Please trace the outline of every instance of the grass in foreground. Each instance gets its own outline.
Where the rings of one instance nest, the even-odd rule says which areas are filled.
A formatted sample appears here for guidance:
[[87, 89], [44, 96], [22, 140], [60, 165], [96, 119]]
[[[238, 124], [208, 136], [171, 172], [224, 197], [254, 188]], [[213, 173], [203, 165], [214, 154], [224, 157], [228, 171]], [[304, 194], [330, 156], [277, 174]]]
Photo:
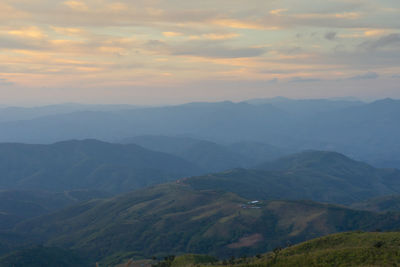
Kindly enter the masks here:
[[[217, 263], [217, 264], [210, 262], [204, 264], [186, 259], [185, 264], [176, 265], [176, 267], [197, 266], [226, 266], [249, 267], [267, 266], [276, 267], [304, 266], [317, 267], [333, 266], [337, 267], [342, 266], [400, 266], [400, 232], [351, 232], [345, 233], [335, 234], [305, 242], [298, 245], [289, 247], [284, 249], [276, 249], [272, 252], [249, 258], [228, 259]], [[174, 259], [169, 264], [165, 262], [159, 266], [166, 267], [174, 267], [175, 261]]]

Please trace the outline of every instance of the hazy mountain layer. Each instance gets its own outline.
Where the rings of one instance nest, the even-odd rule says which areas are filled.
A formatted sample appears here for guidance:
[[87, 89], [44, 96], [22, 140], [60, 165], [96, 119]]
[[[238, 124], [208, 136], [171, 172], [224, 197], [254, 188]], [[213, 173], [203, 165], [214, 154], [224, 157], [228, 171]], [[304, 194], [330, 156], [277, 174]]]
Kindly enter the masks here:
[[137, 106], [129, 105], [90, 105], [70, 103], [65, 104], [53, 105], [33, 107], [4, 107], [0, 106], [0, 122], [27, 120], [39, 118], [45, 116], [56, 115], [61, 114], [65, 114], [82, 111], [109, 111], [138, 108]]
[[201, 167], [209, 172], [221, 171], [234, 168], [243, 167], [249, 167], [265, 161], [275, 159], [290, 152], [283, 149], [266, 144], [254, 142], [241, 142], [224, 145], [213, 142], [197, 139], [185, 137], [153, 136], [139, 136], [126, 139], [122, 143], [133, 143], [155, 151], [163, 152], [175, 155], [185, 159]]
[[400, 100], [385, 99], [370, 103], [363, 103], [351, 101], [312, 100], [269, 101], [259, 104], [223, 102], [215, 103], [193, 103], [177, 106], [145, 108], [95, 111], [91, 110], [71, 113], [45, 116], [31, 120], [0, 122], [0, 142], [50, 143], [70, 139], [94, 138], [111, 141], [118, 141], [135, 136], [148, 135], [188, 136], [224, 144], [245, 141], [259, 142], [296, 151], [307, 149], [332, 150], [385, 167], [400, 167], [400, 123], [398, 114], [400, 113]]
[[100, 190], [111, 192], [127, 191], [175, 179], [179, 177], [201, 173], [200, 168], [194, 164], [172, 155], [148, 150], [136, 145], [124, 145], [107, 143], [94, 140], [86, 140], [82, 141], [69, 141], [46, 145], [6, 144], [0, 144], [0, 189], [36, 189], [52, 191], [58, 191], [82, 189]]
[[35, 217], [61, 209], [67, 206], [92, 199], [110, 197], [112, 194], [96, 191], [83, 190], [75, 191], [67, 191], [60, 193], [55, 193], [43, 191], [18, 191], [11, 190], [7, 191], [0, 191], [0, 231], [13, 228], [17, 224], [29, 218]]
[[309, 151], [292, 155], [257, 166], [255, 170], [238, 169], [181, 180], [183, 183], [200, 190], [217, 189], [234, 192], [246, 198], [275, 199], [308, 199], [316, 201], [345, 204], [349, 204], [366, 200], [373, 197], [400, 193], [400, 171], [391, 169], [378, 169], [364, 163], [352, 160], [339, 153], [316, 151]]

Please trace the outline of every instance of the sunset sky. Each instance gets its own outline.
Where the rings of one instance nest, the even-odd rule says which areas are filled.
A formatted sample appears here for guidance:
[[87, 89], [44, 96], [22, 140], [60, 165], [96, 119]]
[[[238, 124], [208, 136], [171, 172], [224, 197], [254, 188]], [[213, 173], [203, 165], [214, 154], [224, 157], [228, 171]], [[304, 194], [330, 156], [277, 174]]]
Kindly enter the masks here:
[[197, 101], [242, 100], [252, 98], [283, 96], [297, 98], [339, 97], [352, 96], [367, 100], [386, 97], [400, 98], [400, 0], [394, 0], [302, 0], [200, 0], [196, 1], [156, 0], [111, 1], [105, 0], [61, 1], [57, 0], [0, 0], [0, 104], [13, 105], [25, 105], [70, 102], [93, 103], [167, 104]]

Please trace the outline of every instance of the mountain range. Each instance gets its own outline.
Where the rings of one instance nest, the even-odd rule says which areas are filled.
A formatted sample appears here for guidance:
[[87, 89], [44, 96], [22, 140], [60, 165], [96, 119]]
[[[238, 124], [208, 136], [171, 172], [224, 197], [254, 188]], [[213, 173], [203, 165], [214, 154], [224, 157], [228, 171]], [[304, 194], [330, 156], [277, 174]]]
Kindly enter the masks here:
[[64, 140], [93, 138], [105, 141], [120, 142], [137, 136], [148, 135], [181, 136], [210, 141], [225, 145], [240, 142], [258, 142], [293, 151], [309, 149], [338, 151], [354, 158], [365, 161], [381, 167], [400, 167], [399, 141], [400, 131], [399, 119], [397, 115], [400, 110], [400, 100], [384, 99], [369, 103], [351, 100], [306, 100], [272, 99], [266, 100], [242, 102], [192, 103], [182, 105], [162, 107], [123, 107], [111, 109], [80, 109], [67, 113], [45, 113], [41, 116], [33, 118], [5, 119], [0, 124], [0, 142], [51, 143]]
[[305, 199], [324, 202], [348, 205], [354, 203], [364, 201], [370, 198], [400, 193], [400, 171], [395, 169], [377, 169], [368, 164], [356, 161], [336, 152], [316, 151], [306, 151], [283, 157], [277, 160], [260, 164], [251, 169], [235, 169], [181, 180], [182, 184], [187, 184], [196, 189], [205, 190], [214, 189], [227, 190], [238, 194], [242, 197], [260, 199], [283, 199], [298, 200]]
[[43, 190], [57, 192], [68, 190], [87, 189], [105, 191], [116, 193], [135, 189], [159, 183], [173, 180], [179, 177], [203, 173], [200, 167], [179, 157], [164, 153], [151, 151], [134, 144], [125, 145], [108, 143], [95, 140], [73, 140], [47, 145], [16, 144], [12, 143], [0, 144], [0, 189], [33, 190]]
[[158, 151], [174, 155], [185, 159], [193, 163], [210, 172], [214, 172], [241, 167], [251, 167], [268, 160], [273, 160], [290, 153], [290, 151], [263, 143], [257, 142], [244, 141], [225, 145], [209, 141], [186, 137], [170, 136], [160, 136], [147, 135], [128, 138], [122, 143], [137, 144], [151, 150]]
[[19, 223], [27, 219], [50, 213], [76, 203], [93, 199], [111, 197], [111, 193], [89, 190], [82, 190], [58, 192], [49, 192], [41, 190], [32, 191], [20, 190], [4, 190], [0, 192], [0, 231], [3, 231], [11, 229]]
[[[160, 258], [171, 254], [198, 253], [223, 258], [261, 254], [278, 248], [343, 231], [396, 231], [400, 229], [400, 171], [393, 167], [399, 166], [398, 142], [400, 101], [388, 99], [367, 103], [350, 100], [294, 100], [278, 98], [251, 100], [246, 102], [192, 103], [178, 106], [158, 107], [109, 106], [89, 107], [48, 107], [30, 112], [0, 114], [0, 140], [27, 143], [0, 143], [0, 263], [11, 264], [32, 258], [39, 262], [45, 257], [54, 262], [66, 262], [70, 259], [78, 266], [82, 261], [84, 266], [99, 261], [103, 264], [116, 264], [131, 258], [139, 259]], [[275, 259], [259, 257], [250, 264], [283, 264], [291, 262], [297, 257], [306, 263], [302, 253], [288, 248], [280, 263]], [[161, 267], [169, 267], [173, 259], [168, 257]], [[316, 259], [320, 251], [309, 251]], [[332, 255], [344, 256], [334, 250]], [[268, 260], [263, 263], [257, 259]]]
[[[382, 214], [382, 210], [356, 209], [356, 204], [374, 197], [394, 194], [399, 188], [399, 171], [390, 169], [377, 169], [367, 164], [350, 159], [340, 153], [321, 151], [306, 151], [254, 166], [256, 169], [236, 169], [200, 176], [184, 177], [172, 182], [136, 190], [109, 198], [97, 198], [67, 206], [46, 214], [19, 222], [7, 233], [13, 237], [17, 244], [39, 244], [78, 251], [92, 259], [106, 261], [110, 259], [114, 261], [126, 259], [127, 255], [144, 258], [159, 257], [170, 254], [193, 253], [204, 253], [220, 257], [251, 255], [272, 250], [277, 247], [297, 243], [328, 234], [345, 231], [360, 230], [368, 231], [400, 229], [400, 213], [391, 212]], [[11, 237], [0, 237], [0, 241], [7, 242]]]

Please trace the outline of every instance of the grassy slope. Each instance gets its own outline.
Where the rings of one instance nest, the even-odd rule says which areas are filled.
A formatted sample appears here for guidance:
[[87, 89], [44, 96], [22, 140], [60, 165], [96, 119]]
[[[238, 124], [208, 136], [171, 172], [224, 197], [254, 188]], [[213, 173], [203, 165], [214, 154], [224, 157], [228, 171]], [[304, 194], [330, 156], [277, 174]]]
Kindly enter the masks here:
[[167, 184], [131, 193], [111, 199], [87, 202], [47, 216], [32, 220], [18, 226], [16, 230], [21, 233], [32, 234], [43, 237], [47, 240], [47, 245], [58, 246], [83, 250], [90, 253], [96, 259], [108, 257], [115, 253], [130, 252], [147, 257], [162, 255], [185, 253], [204, 253], [220, 256], [251, 254], [260, 253], [291, 242], [296, 243], [312, 238], [340, 231], [356, 230], [390, 229], [400, 229], [399, 214], [377, 214], [365, 211], [356, 211], [332, 205], [325, 205], [308, 201], [270, 201], [259, 204], [257, 208], [242, 208], [241, 206], [249, 201], [234, 194], [214, 191], [195, 191], [183, 184]]
[[352, 204], [352, 208], [356, 209], [373, 211], [376, 212], [399, 212], [400, 210], [400, 195], [388, 195], [390, 196], [385, 196], [381, 197], [373, 198], [363, 202], [357, 203]]
[[356, 232], [336, 234], [308, 241], [292, 247], [287, 248], [276, 254], [274, 253], [265, 254], [260, 259], [254, 258], [249, 260], [247, 264], [240, 265], [253, 266], [289, 267], [292, 266], [317, 266], [321, 267], [328, 266], [398, 266], [400, 263], [400, 232], [388, 232], [382, 233], [374, 232], [370, 233]]
[[243, 257], [226, 259], [217, 263], [210, 261], [201, 263], [196, 258], [201, 258], [206, 259], [206, 256], [195, 255], [183, 255], [173, 258], [168, 257], [158, 263], [156, 266], [161, 267], [174, 267], [176, 262], [180, 263], [178, 267], [204, 266], [252, 267], [263, 266], [277, 267], [308, 266], [322, 267], [335, 266], [398, 266], [400, 263], [400, 232], [361, 232], [359, 231], [334, 234], [304, 242], [294, 246], [290, 246], [284, 249], [277, 249], [273, 251], [250, 258]]
[[363, 201], [372, 197], [393, 194], [400, 192], [400, 171], [373, 168], [372, 166], [352, 160], [340, 154], [332, 152], [310, 151], [285, 157], [276, 161], [258, 166], [259, 170], [237, 169], [225, 172], [190, 178], [183, 182], [197, 189], [217, 189], [231, 191], [247, 198], [274, 199], [310, 199], [316, 201], [340, 204], [350, 204]]

